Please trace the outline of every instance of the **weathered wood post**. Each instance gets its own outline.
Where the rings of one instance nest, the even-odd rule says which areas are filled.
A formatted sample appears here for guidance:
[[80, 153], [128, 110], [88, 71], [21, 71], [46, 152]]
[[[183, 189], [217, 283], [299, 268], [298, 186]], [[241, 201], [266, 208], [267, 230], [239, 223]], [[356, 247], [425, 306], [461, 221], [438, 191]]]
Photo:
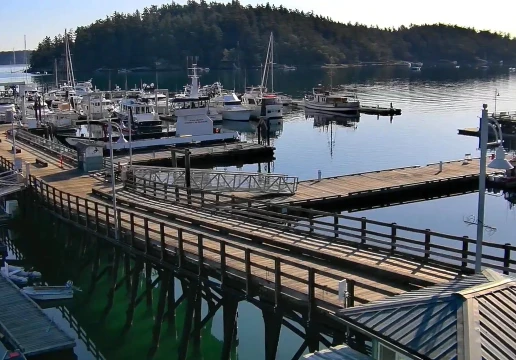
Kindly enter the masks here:
[[505, 275], [509, 275], [510, 271], [509, 272], [510, 266], [511, 243], [505, 243], [504, 246], [504, 257], [503, 268], [504, 266], [503, 272]]

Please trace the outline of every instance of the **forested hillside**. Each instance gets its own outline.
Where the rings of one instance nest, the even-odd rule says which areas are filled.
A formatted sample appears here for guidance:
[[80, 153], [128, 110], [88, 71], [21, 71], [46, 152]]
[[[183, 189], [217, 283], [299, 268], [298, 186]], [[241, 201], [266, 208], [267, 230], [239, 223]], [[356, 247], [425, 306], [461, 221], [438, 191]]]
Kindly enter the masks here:
[[[80, 27], [69, 33], [74, 69], [91, 70], [103, 67], [116, 69], [146, 66], [164, 68], [184, 66], [187, 56], [199, 56], [199, 65], [211, 67], [236, 66], [257, 66], [264, 60], [270, 32], [275, 32], [275, 62], [305, 66], [320, 65], [326, 63], [350, 63], [397, 60], [431, 62], [446, 60], [472, 64], [482, 61], [512, 63], [516, 61], [516, 41], [505, 35], [446, 25], [432, 25], [405, 27], [397, 29], [381, 29], [355, 24], [342, 24], [314, 14], [267, 5], [253, 7], [240, 5], [237, 0], [230, 4], [222, 4], [190, 1], [187, 5], [170, 4], [159, 7], [154, 6], [131, 14], [116, 14], [84, 27]], [[63, 36], [52, 38], [46, 37], [32, 55], [30, 60], [33, 70], [48, 70], [53, 68], [54, 58], [61, 59], [64, 52]]]

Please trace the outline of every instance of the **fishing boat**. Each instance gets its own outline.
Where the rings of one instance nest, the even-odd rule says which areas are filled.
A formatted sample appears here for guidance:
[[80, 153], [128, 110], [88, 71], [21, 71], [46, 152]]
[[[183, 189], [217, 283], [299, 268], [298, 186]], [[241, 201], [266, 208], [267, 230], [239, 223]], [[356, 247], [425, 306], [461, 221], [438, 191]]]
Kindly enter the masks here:
[[51, 300], [60, 300], [69, 299], [73, 298], [74, 289], [73, 288], [73, 283], [70, 281], [68, 281], [65, 286], [35, 286], [25, 287], [20, 290], [34, 300], [44, 301]]
[[360, 101], [354, 96], [347, 96], [335, 94], [329, 90], [325, 90], [321, 87], [313, 88], [313, 93], [309, 95], [305, 96], [303, 104], [305, 108], [314, 110], [323, 111], [327, 113], [358, 114], [360, 109]]

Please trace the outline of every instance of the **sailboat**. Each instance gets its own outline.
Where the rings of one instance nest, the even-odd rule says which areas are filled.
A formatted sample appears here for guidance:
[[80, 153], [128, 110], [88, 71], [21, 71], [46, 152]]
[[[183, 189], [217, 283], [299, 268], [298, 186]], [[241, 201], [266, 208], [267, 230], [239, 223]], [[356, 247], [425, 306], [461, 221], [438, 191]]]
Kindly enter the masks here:
[[274, 79], [273, 74], [273, 34], [271, 33], [268, 47], [264, 69], [262, 75], [261, 85], [257, 87], [252, 87], [248, 88], [242, 98], [242, 104], [252, 109], [252, 117], [257, 118], [262, 116], [268, 119], [279, 118], [283, 118], [283, 104], [275, 93], [267, 93], [267, 83], [269, 70], [271, 73], [271, 82], [272, 88]]

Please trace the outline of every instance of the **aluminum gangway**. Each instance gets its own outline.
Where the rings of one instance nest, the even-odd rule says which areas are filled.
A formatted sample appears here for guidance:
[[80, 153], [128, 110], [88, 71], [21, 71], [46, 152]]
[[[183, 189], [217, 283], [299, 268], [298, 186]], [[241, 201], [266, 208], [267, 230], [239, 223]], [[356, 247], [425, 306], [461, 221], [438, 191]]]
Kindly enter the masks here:
[[[273, 174], [253, 172], [242, 172], [238, 171], [234, 172], [208, 169], [190, 169], [189, 176], [190, 188], [198, 190], [207, 190], [217, 192], [246, 192], [268, 194], [293, 194], [296, 192], [299, 178], [282, 174]], [[147, 181], [167, 184], [171, 186], [187, 187], [188, 175], [188, 171], [183, 168], [155, 167], [145, 166], [134, 166], [129, 167], [125, 165], [122, 171], [127, 176], [131, 176], [136, 183], [144, 184]]]
[[25, 179], [23, 175], [19, 172], [14, 170], [8, 170], [0, 173], [0, 197], [2, 197], [19, 191], [25, 188]]

